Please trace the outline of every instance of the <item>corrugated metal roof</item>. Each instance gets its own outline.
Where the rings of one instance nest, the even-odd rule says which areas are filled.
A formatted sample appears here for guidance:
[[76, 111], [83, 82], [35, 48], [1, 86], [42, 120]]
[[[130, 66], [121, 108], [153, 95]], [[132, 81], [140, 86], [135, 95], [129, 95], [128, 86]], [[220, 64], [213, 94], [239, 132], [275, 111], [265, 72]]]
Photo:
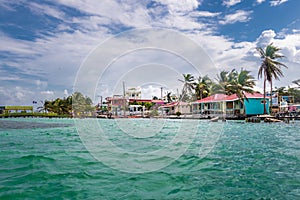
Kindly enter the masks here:
[[[235, 94], [231, 95], [221, 94], [216, 94], [196, 101], [192, 103], [208, 103], [213, 102], [230, 101], [234, 101], [239, 99], [237, 95]], [[254, 94], [249, 93], [245, 93], [245, 94], [248, 99], [251, 98], [263, 98], [263, 94], [257, 93], [252, 93]], [[265, 97], [268, 98], [270, 97]]]

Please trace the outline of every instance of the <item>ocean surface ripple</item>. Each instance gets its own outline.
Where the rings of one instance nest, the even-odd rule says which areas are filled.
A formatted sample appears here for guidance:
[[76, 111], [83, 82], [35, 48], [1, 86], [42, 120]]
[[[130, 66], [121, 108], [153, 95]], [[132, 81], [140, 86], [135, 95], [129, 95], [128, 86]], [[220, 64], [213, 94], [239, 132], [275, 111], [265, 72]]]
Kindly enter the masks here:
[[[72, 119], [0, 119], [0, 199], [142, 199], [300, 199], [300, 123], [288, 124], [270, 124], [266, 123], [254, 124], [239, 122], [216, 122], [216, 124], [223, 123], [222, 132], [211, 151], [205, 156], [199, 155], [199, 149], [203, 135], [209, 136], [211, 129], [207, 126], [216, 126], [207, 121], [199, 121], [195, 138], [183, 155], [166, 167], [156, 171], [145, 173], [128, 173], [113, 169], [94, 158], [84, 146], [77, 132]], [[122, 123], [122, 130], [114, 120], [98, 119], [90, 119], [97, 120], [103, 129], [109, 133], [110, 141], [120, 148], [139, 153], [158, 150], [169, 142], [177, 134], [181, 133], [177, 131], [179, 120], [171, 120], [166, 126], [160, 127], [160, 120], [149, 123], [149, 119], [131, 119], [126, 130], [126, 123]], [[126, 134], [122, 134], [121, 130], [125, 131], [132, 130], [136, 131], [147, 126], [158, 133], [147, 138], [136, 137]]]

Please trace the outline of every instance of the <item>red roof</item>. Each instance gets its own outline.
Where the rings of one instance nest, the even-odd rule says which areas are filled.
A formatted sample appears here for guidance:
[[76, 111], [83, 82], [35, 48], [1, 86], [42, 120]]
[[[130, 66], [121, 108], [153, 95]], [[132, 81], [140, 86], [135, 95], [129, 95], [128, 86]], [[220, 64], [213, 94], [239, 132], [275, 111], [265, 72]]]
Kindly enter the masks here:
[[[237, 95], [235, 94], [230, 95], [220, 94], [216, 94], [202, 99], [200, 100], [195, 101], [194, 103], [207, 103], [212, 102], [229, 101], [234, 101], [239, 99]], [[249, 93], [245, 93], [245, 94], [248, 99], [251, 98], [263, 98], [263, 94], [257, 93], [252, 93], [254, 94]], [[266, 98], [268, 98], [267, 96]]]
[[227, 95], [223, 94], [214, 94], [214, 95], [204, 98], [200, 100], [195, 101], [198, 103], [214, 102], [225, 101], [226, 97], [228, 97]]
[[132, 102], [130, 103], [135, 102], [147, 102], [151, 103], [153, 101], [150, 99], [129, 99], [129, 102]]
[[186, 102], [173, 102], [166, 104], [163, 106], [161, 107], [171, 107], [179, 105], [182, 106], [190, 105]]
[[164, 101], [162, 100], [152, 100], [151, 102], [156, 104], [163, 105], [164, 103]]
[[[263, 98], [263, 94], [257, 93], [252, 93], [254, 94], [249, 93], [245, 93], [245, 95], [248, 99], [251, 98]], [[226, 98], [226, 101], [232, 101], [237, 100], [240, 98], [235, 94], [233, 94], [229, 96]], [[266, 98], [268, 98], [267, 95]]]

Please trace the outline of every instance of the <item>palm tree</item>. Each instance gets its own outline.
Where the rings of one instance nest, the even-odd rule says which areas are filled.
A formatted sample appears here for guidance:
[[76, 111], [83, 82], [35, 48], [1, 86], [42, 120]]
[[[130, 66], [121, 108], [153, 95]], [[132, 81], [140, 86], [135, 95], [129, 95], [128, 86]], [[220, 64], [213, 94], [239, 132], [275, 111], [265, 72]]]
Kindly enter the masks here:
[[189, 95], [190, 94], [191, 94], [194, 89], [194, 81], [195, 79], [193, 75], [189, 74], [183, 74], [183, 80], [178, 79], [179, 81], [183, 83], [183, 87], [181, 97], [180, 99], [185, 100], [187, 100]]
[[[262, 62], [259, 69], [258, 74], [258, 78], [260, 78], [264, 77], [264, 114], [266, 114], [266, 88], [266, 84], [267, 80], [270, 84], [271, 88], [271, 96], [272, 94], [272, 88], [273, 78], [274, 78], [279, 81], [279, 78], [284, 76], [280, 66], [282, 66], [287, 68], [287, 66], [275, 60], [281, 58], [285, 57], [284, 56], [277, 53], [282, 49], [274, 46], [271, 42], [264, 50], [260, 47], [257, 48], [257, 50], [261, 56]], [[272, 107], [272, 100], [271, 102], [271, 109]]]
[[167, 101], [168, 103], [172, 102], [171, 93], [172, 92], [168, 92], [166, 96], [167, 96]]
[[53, 112], [53, 106], [51, 101], [45, 100], [43, 104], [44, 105], [37, 108], [39, 112], [43, 112], [42, 111], [45, 113], [46, 112]]
[[230, 95], [235, 93], [235, 92], [230, 90], [230, 88], [228, 88], [228, 85], [236, 79], [237, 79], [238, 72], [234, 69], [233, 70], [229, 72], [229, 71], [224, 70], [219, 73], [221, 74], [218, 74], [216, 79], [217, 83], [212, 84], [212, 93], [215, 94], [219, 93], [224, 94]]
[[194, 83], [195, 93], [197, 100], [204, 98], [208, 96], [209, 96], [210, 92], [210, 88], [212, 84], [212, 82], [210, 78], [206, 75], [203, 77], [199, 76], [196, 83]]
[[229, 75], [229, 82], [226, 86], [226, 93], [229, 94], [236, 94], [243, 104], [245, 103], [241, 100], [244, 99], [248, 100], [245, 94], [246, 93], [254, 93], [253, 88], [255, 85], [254, 77], [250, 74], [250, 71], [246, 70], [245, 70], [242, 68], [240, 72], [235, 71], [237, 70], [232, 70], [231, 74], [230, 72]]
[[229, 72], [225, 70], [221, 71], [220, 74], [218, 74], [216, 79], [217, 83], [213, 83], [211, 89], [213, 94], [222, 93], [220, 94], [225, 94], [229, 95], [233, 93], [227, 89], [227, 87], [230, 82], [232, 82], [237, 75], [237, 73], [235, 69], [233, 69], [233, 70]]
[[298, 79], [291, 82], [295, 84], [299, 87], [297, 88], [300, 88], [300, 79]]
[[214, 93], [226, 93], [225, 90], [226, 86], [228, 83], [228, 74], [229, 72], [224, 70], [223, 71], [222, 70], [218, 76], [217, 74], [217, 84], [214, 84], [213, 89]]

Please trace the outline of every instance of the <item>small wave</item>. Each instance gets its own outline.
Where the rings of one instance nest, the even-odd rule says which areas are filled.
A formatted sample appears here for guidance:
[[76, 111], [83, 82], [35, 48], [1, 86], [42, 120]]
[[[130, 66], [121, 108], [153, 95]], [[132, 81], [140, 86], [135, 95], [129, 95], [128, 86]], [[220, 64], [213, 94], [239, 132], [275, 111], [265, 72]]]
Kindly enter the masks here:
[[45, 156], [39, 155], [28, 155], [20, 157], [20, 159], [28, 161], [55, 161], [55, 159]]

